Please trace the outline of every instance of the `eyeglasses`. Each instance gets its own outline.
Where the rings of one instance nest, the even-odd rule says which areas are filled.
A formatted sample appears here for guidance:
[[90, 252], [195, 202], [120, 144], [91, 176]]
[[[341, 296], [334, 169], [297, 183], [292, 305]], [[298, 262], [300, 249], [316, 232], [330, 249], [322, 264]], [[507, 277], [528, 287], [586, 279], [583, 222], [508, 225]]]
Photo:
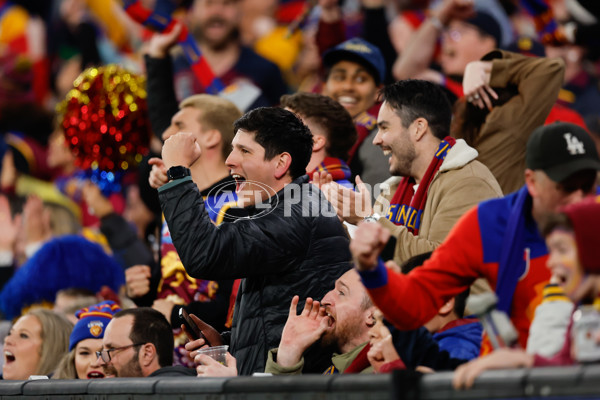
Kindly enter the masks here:
[[115, 348], [112, 348], [107, 350], [95, 351], [97, 358], [102, 358], [103, 362], [107, 363], [111, 361], [111, 352], [113, 352], [127, 349], [127, 348], [144, 345], [146, 343], [137, 343]]
[[459, 42], [463, 36], [468, 34], [470, 32], [478, 32], [479, 30], [478, 28], [469, 26], [458, 26], [451, 29], [447, 29], [442, 33], [445, 35], [455, 42]]

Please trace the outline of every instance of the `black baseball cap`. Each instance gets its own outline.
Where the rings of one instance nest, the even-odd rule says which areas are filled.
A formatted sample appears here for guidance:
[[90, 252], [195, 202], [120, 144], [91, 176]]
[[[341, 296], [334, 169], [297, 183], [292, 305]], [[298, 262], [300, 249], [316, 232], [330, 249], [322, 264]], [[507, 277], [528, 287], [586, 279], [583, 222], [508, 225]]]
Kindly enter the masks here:
[[474, 26], [482, 33], [490, 36], [494, 39], [496, 43], [496, 47], [500, 47], [502, 39], [502, 31], [500, 25], [494, 16], [487, 12], [482, 10], [478, 10], [473, 16], [463, 21], [466, 23]]
[[600, 170], [600, 160], [594, 142], [588, 133], [583, 128], [571, 123], [558, 122], [536, 128], [532, 133], [528, 141], [526, 149], [526, 167], [533, 170], [542, 170], [555, 182], [562, 182], [571, 175], [582, 170]]

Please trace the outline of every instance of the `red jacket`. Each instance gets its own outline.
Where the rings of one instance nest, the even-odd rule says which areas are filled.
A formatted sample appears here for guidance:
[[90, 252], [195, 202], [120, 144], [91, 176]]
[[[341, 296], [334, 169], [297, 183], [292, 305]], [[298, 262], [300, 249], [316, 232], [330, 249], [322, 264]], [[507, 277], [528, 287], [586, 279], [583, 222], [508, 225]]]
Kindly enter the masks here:
[[[506, 230], [508, 218], [518, 192], [502, 198], [485, 201], [469, 211], [458, 221], [445, 240], [422, 266], [405, 275], [386, 270], [381, 262], [375, 271], [362, 272], [361, 277], [371, 297], [389, 321], [402, 330], [416, 329], [431, 319], [443, 304], [466, 289], [479, 277], [486, 277], [492, 288], [496, 289], [500, 258], [502, 253], [502, 239]], [[526, 348], [529, 326], [533, 318], [535, 309], [542, 299], [542, 291], [551, 276], [546, 266], [547, 248], [529, 214], [524, 225], [526, 230], [524, 244], [523, 253], [526, 258], [524, 270], [520, 274], [512, 299], [510, 317], [519, 334], [519, 342], [522, 347]], [[482, 353], [486, 353], [487, 349], [482, 348]], [[502, 298], [502, 293], [497, 293], [498, 297]]]

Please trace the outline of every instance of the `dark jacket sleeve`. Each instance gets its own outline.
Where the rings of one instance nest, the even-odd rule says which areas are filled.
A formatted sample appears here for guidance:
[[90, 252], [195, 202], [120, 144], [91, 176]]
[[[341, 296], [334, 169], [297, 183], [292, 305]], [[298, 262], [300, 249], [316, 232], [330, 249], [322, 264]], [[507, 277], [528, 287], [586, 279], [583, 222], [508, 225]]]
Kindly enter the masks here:
[[391, 42], [388, 31], [388, 22], [385, 14], [385, 10], [384, 6], [379, 8], [367, 8], [363, 9], [364, 17], [363, 30], [362, 37], [367, 41], [373, 44], [379, 48], [384, 58], [386, 67], [386, 83], [392, 82], [391, 73], [393, 65], [397, 57], [397, 54]]
[[386, 324], [390, 330], [395, 348], [407, 368], [413, 369], [418, 366], [426, 366], [436, 371], [449, 370], [453, 370], [460, 365], [468, 361], [459, 359], [451, 358], [448, 352], [440, 350], [438, 345], [429, 332], [423, 327], [415, 330], [401, 331], [390, 324]]
[[101, 64], [101, 61], [98, 49], [96, 43], [96, 29], [92, 24], [85, 22], [78, 25], [73, 34], [79, 51], [81, 52], [81, 66], [82, 70], [91, 66], [97, 66]]
[[161, 276], [160, 266], [156, 263], [150, 250], [137, 235], [135, 231], [123, 217], [115, 213], [111, 213], [101, 219], [100, 229], [102, 233], [106, 238], [118, 262], [126, 269], [135, 265], [148, 265], [151, 270], [151, 277], [150, 292], [143, 297], [132, 299], [138, 306], [147, 306], [151, 305], [156, 296], [156, 292]]
[[144, 57], [147, 74], [147, 97], [148, 113], [152, 129], [156, 136], [161, 137], [163, 132], [168, 128], [171, 122], [171, 118], [178, 112], [178, 104], [174, 88], [174, 83], [171, 57], [161, 58], [155, 58], [145, 55]]
[[150, 249], [139, 238], [134, 230], [122, 216], [115, 213], [111, 213], [101, 219], [100, 229], [103, 235], [107, 238], [108, 242], [118, 261], [126, 268], [136, 265], [149, 265], [154, 262]]
[[[214, 280], [243, 278], [283, 272], [292, 267], [298, 259], [284, 246], [279, 245], [288, 232], [263, 229], [259, 222], [263, 219], [240, 219], [233, 223], [223, 223], [217, 227], [212, 223], [206, 210], [204, 202], [196, 186], [189, 176], [169, 183], [159, 188], [159, 198], [165, 219], [169, 227], [172, 239], [182, 262], [189, 275], [196, 278]], [[279, 221], [272, 219], [272, 213], [268, 215], [270, 227], [277, 226]], [[300, 240], [307, 238], [294, 237]]]
[[15, 270], [13, 263], [8, 265], [0, 265], [0, 291], [4, 286], [10, 279], [13, 275]]

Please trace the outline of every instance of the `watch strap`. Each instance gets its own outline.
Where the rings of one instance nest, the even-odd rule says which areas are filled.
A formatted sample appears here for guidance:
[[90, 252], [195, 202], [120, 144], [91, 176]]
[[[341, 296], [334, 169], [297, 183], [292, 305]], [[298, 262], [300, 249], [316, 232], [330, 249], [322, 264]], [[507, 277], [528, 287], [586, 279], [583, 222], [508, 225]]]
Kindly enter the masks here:
[[173, 166], [167, 170], [167, 177], [170, 181], [183, 178], [189, 176], [191, 176], [191, 172], [189, 168], [182, 166]]

